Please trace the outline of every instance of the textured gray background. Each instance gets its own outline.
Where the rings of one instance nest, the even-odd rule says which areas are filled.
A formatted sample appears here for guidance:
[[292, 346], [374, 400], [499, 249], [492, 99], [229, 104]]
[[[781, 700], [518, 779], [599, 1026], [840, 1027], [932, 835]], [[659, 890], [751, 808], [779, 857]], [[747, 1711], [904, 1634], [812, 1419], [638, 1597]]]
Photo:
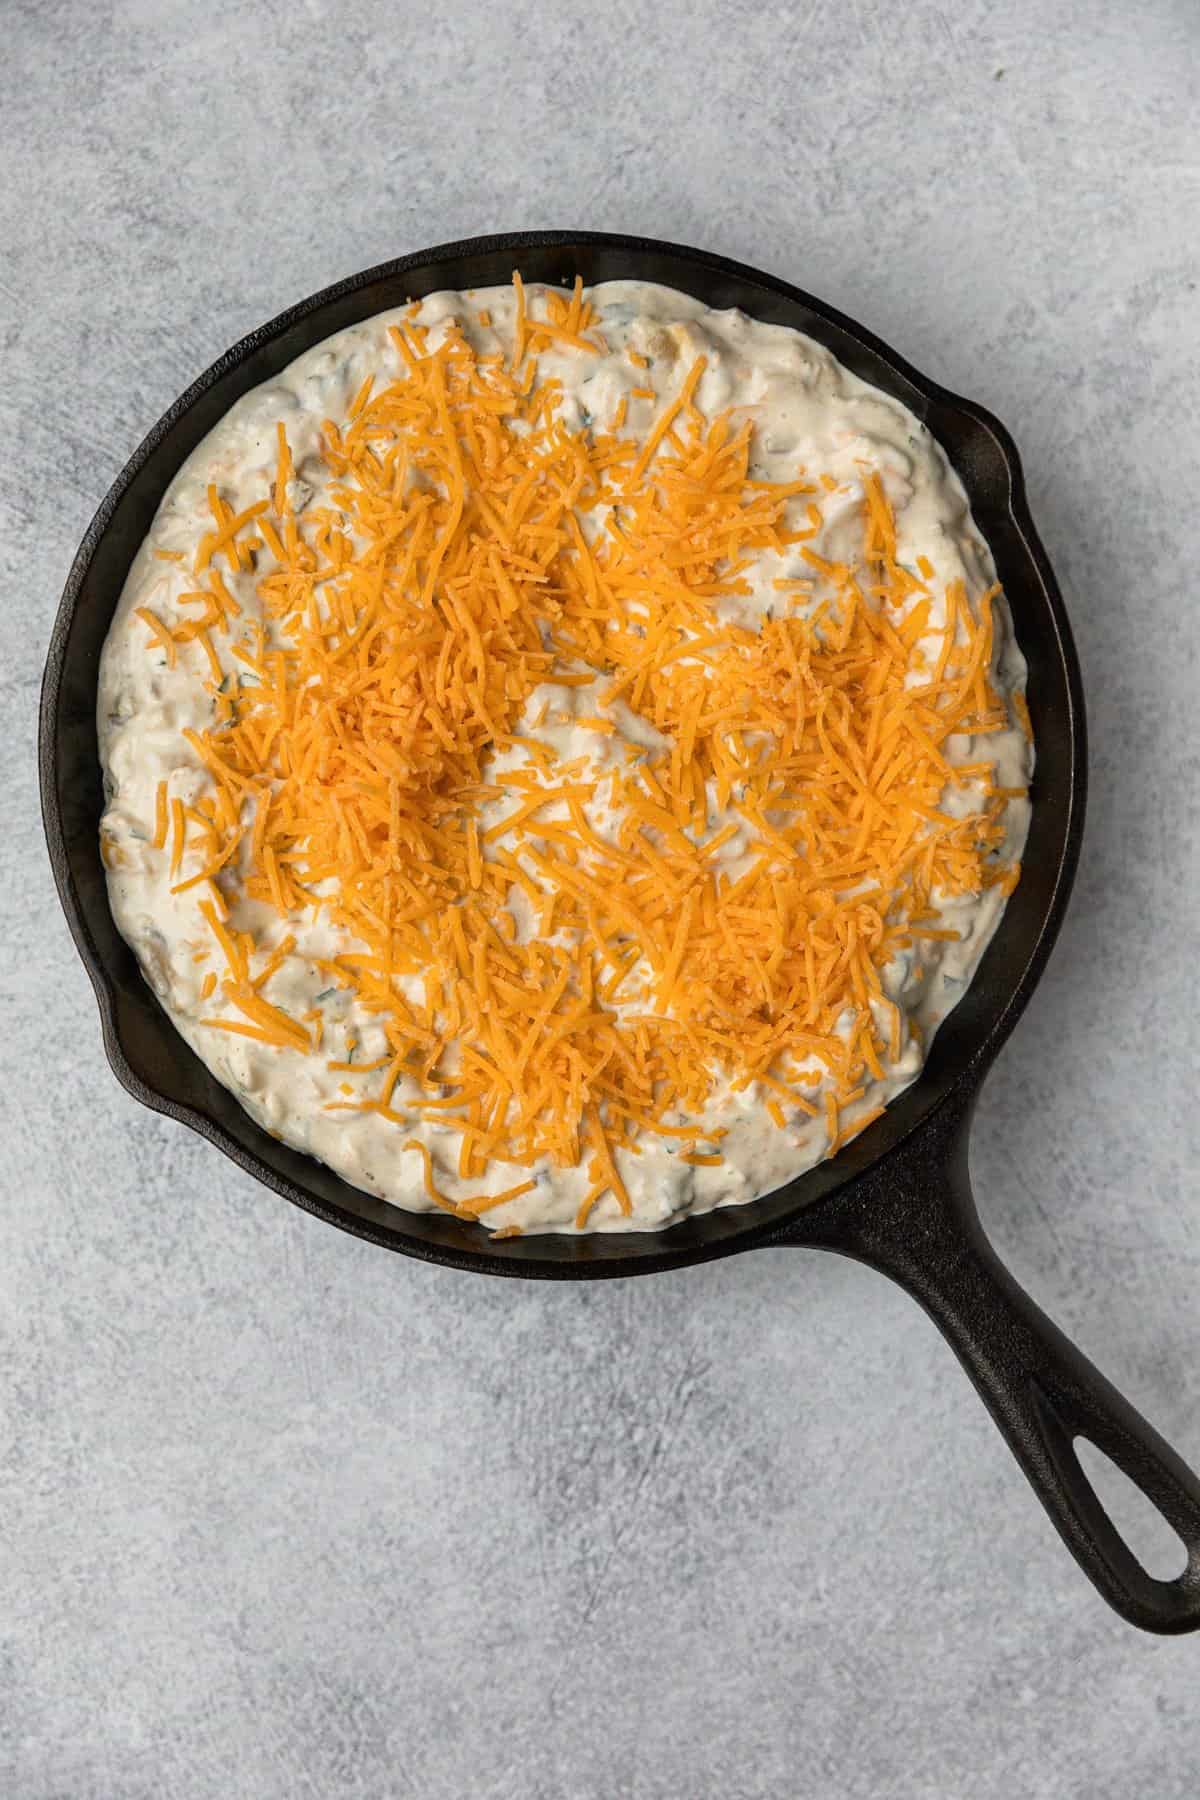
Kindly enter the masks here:
[[392, 1259], [287, 1208], [187, 1133], [138, 1109], [107, 1073], [91, 994], [58, 913], [41, 844], [32, 758], [37, 682], [60, 583], [91, 511], [150, 422], [227, 343], [313, 287], [395, 253], [489, 228], [573, 224], [671, 235], [771, 267], [862, 318], [933, 374], [995, 407], [1023, 446], [1033, 506], [1068, 596], [1089, 684], [1095, 793], [1075, 905], [1050, 971], [982, 1099], [973, 1160], [986, 1220], [1019, 1276], [1195, 1463], [1200, 1463], [1200, 1198], [1197, 1193], [1197, 498], [1200, 492], [1199, 22], [1193, 4], [693, 4], [338, 5], [332, 0], [149, 0], [119, 5], [4, 0], [0, 87], [0, 687], [3, 698], [0, 1079], [0, 1793], [20, 1799], [403, 1795], [428, 1800], [748, 1800], [752, 1797], [1189, 1797], [1200, 1786], [1200, 1641], [1151, 1641], [1119, 1625], [1073, 1568], [933, 1327], [896, 1291], [856, 1266], [796, 1253], [759, 1254], [675, 1278], [590, 1288], [497, 1285]]

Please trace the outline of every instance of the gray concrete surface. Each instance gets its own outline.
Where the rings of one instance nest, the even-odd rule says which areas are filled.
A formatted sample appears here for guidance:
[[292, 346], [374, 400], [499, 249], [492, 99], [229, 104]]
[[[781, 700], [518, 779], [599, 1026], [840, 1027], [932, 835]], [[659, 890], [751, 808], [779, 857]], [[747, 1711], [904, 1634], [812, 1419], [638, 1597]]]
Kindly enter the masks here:
[[136, 1108], [106, 1071], [91, 993], [56, 909], [37, 817], [32, 741], [43, 649], [72, 549], [112, 477], [161, 408], [229, 342], [313, 287], [402, 250], [486, 229], [562, 223], [660, 233], [766, 265], [860, 316], [927, 370], [998, 410], [1023, 446], [1034, 510], [1065, 585], [1090, 686], [1095, 795], [1077, 894], [1061, 948], [981, 1103], [973, 1162], [987, 1222], [1021, 1278], [1195, 1463], [1200, 1463], [1200, 1142], [1197, 1105], [1198, 654], [1200, 21], [1191, 3], [715, 4], [336, 5], [333, 0], [141, 0], [124, 4], [7, 0], [0, 72], [0, 682], [4, 705], [0, 909], [0, 1793], [15, 1800], [398, 1795], [430, 1800], [880, 1800], [1191, 1800], [1200, 1785], [1200, 1641], [1151, 1641], [1118, 1624], [1075, 1571], [934, 1330], [898, 1292], [851, 1264], [780, 1251], [673, 1278], [592, 1288], [500, 1286], [391, 1259], [288, 1209], [187, 1133]]

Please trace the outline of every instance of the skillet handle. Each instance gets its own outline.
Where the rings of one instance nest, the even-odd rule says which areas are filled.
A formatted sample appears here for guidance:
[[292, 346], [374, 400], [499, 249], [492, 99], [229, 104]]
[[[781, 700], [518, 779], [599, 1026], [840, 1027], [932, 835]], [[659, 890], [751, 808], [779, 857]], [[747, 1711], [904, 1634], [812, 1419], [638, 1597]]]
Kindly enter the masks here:
[[[839, 1250], [893, 1278], [924, 1306], [957, 1354], [1064, 1541], [1103, 1597], [1127, 1621], [1148, 1631], [1174, 1634], [1200, 1629], [1200, 1481], [1176, 1453], [1030, 1299], [1000, 1262], [980, 1224], [969, 1181], [966, 1151], [973, 1097], [950, 1099], [904, 1149], [786, 1230], [784, 1241]], [[1172, 1581], [1156, 1580], [1137, 1561], [1101, 1504], [1074, 1451], [1075, 1438], [1086, 1438], [1118, 1465], [1176, 1531], [1187, 1549], [1187, 1568]]]

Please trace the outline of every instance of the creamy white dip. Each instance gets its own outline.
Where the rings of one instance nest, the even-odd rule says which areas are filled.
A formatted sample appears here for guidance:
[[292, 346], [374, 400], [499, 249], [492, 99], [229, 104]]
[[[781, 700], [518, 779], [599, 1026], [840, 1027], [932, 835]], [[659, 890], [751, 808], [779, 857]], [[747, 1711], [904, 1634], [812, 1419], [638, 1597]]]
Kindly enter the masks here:
[[[569, 1230], [590, 1183], [584, 1169], [492, 1162], [482, 1177], [460, 1182], [455, 1129], [414, 1113], [405, 1127], [372, 1113], [328, 1110], [351, 1085], [330, 1061], [373, 1062], [387, 1050], [381, 1023], [317, 966], [351, 946], [323, 912], [282, 919], [270, 908], [230, 892], [231, 923], [267, 952], [291, 933], [297, 943], [271, 981], [271, 1001], [297, 1019], [319, 1008], [324, 1032], [319, 1050], [282, 1049], [206, 1027], [205, 1020], [229, 1011], [219, 992], [202, 998], [212, 940], [198, 914], [196, 891], [173, 893], [168, 855], [152, 847], [159, 782], [188, 806], [210, 791], [209, 776], [181, 732], [211, 726], [213, 703], [201, 657], [181, 654], [171, 668], [135, 610], [183, 621], [196, 551], [213, 522], [205, 493], [214, 482], [235, 513], [263, 498], [275, 475], [277, 422], [284, 421], [294, 463], [294, 500], [330, 500], [331, 475], [322, 453], [322, 421], [343, 419], [366, 377], [401, 380], [405, 368], [385, 329], [402, 314], [377, 317], [326, 340], [238, 402], [177, 473], [130, 570], [102, 657], [98, 695], [99, 736], [107, 799], [102, 827], [112, 911], [161, 1004], [194, 1051], [265, 1129], [329, 1165], [351, 1183], [411, 1211], [430, 1210], [422, 1157], [409, 1140], [427, 1145], [441, 1190], [452, 1199], [498, 1193], [532, 1177], [534, 1188], [485, 1215], [488, 1229]], [[708, 359], [694, 398], [707, 418], [731, 407], [754, 423], [752, 475], [784, 483], [799, 469], [828, 478], [815, 550], [832, 562], [845, 557], [861, 519], [864, 475], [876, 470], [896, 516], [897, 561], [913, 567], [924, 557], [937, 573], [926, 633], [933, 648], [945, 624], [944, 587], [960, 580], [973, 604], [996, 579], [992, 559], [971, 517], [964, 492], [939, 446], [907, 408], [854, 376], [813, 340], [733, 311], [713, 312], [684, 294], [648, 284], [616, 281], [588, 292], [605, 352], [591, 356], [567, 346], [542, 351], [539, 372], [562, 383], [561, 415], [569, 428], [610, 428], [624, 407], [623, 432], [643, 439], [696, 355]], [[830, 1153], [827, 1117], [795, 1113], [780, 1128], [757, 1081], [737, 1091], [718, 1073], [700, 1123], [720, 1136], [721, 1162], [696, 1166], [651, 1134], [615, 1156], [633, 1209], [625, 1217], [610, 1192], [592, 1208], [585, 1230], [645, 1230], [765, 1194]], [[882, 972], [884, 991], [904, 1016], [898, 1054], [842, 1115], [842, 1128], [899, 1093], [917, 1077], [932, 1034], [968, 984], [1003, 912], [1004, 888], [995, 884], [974, 895], [934, 896], [939, 925], [960, 935], [898, 952]], [[530, 698], [520, 730], [548, 746], [557, 762], [586, 757], [595, 776], [625, 762], [627, 746], [669, 748], [653, 726], [618, 700], [606, 708], [590, 690], [545, 682]], [[1018, 860], [1028, 828], [1032, 746], [1018, 727], [949, 739], [942, 749], [950, 763], [991, 763], [996, 785], [1009, 790], [999, 859]], [[507, 288], [431, 295], [416, 316], [434, 343], [451, 318], [481, 353], [512, 347], [514, 292]], [[779, 605], [779, 578], [812, 572], [795, 555], [762, 553], [725, 615], [754, 626]], [[997, 600], [990, 679], [1002, 697], [1022, 693], [1026, 671], [1002, 597]], [[719, 853], [721, 868], [744, 868], [754, 831], [731, 809], [737, 832]], [[225, 577], [248, 621], [263, 616], [253, 571]], [[982, 798], [969, 781], [947, 786], [941, 805], [954, 815], [980, 807]], [[511, 748], [493, 758], [484, 776], [518, 765], [522, 753]], [[614, 827], [599, 799], [588, 807], [588, 822], [601, 833]], [[417, 1090], [401, 1079], [392, 1104], [402, 1114]], [[579, 722], [599, 714], [613, 721], [615, 733]], [[481, 823], [495, 822], [510, 803], [492, 802]], [[814, 1061], [814, 1099], [829, 1078]]]

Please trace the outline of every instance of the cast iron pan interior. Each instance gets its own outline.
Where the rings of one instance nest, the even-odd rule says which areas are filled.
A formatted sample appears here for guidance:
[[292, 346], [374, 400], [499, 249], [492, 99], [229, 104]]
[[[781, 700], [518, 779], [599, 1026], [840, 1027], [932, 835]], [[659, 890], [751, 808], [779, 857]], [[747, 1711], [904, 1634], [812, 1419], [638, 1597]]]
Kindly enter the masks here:
[[[1061, 597], [1029, 515], [1015, 445], [992, 415], [930, 382], [871, 334], [815, 299], [769, 276], [712, 255], [659, 242], [599, 234], [554, 232], [503, 235], [425, 250], [347, 279], [290, 309], [227, 352], [166, 413], [138, 449], [99, 508], [71, 568], [49, 650], [42, 699], [40, 769], [45, 828], [62, 905], [100, 1003], [106, 1051], [119, 1080], [142, 1102], [192, 1127], [289, 1201], [372, 1242], [427, 1260], [492, 1274], [580, 1279], [655, 1272], [775, 1242], [820, 1245], [859, 1257], [899, 1279], [933, 1314], [959, 1354], [1069, 1546], [1112, 1605], [1144, 1628], [1178, 1632], [1200, 1626], [1200, 1483], [1018, 1290], [981, 1236], [966, 1177], [966, 1129], [974, 1094], [1039, 978], [1061, 920], [1077, 860], [1085, 800], [1085, 728], [1079, 670]], [[838, 1157], [759, 1201], [646, 1234], [491, 1239], [481, 1226], [393, 1209], [265, 1134], [202, 1065], [160, 1010], [109, 913], [97, 835], [102, 803], [95, 716], [98, 657], [128, 568], [175, 470], [241, 394], [276, 374], [313, 343], [371, 315], [436, 290], [506, 283], [517, 265], [528, 281], [641, 279], [683, 288], [716, 308], [737, 306], [760, 319], [794, 327], [825, 343], [850, 369], [907, 404], [945, 446], [994, 555], [1029, 667], [1028, 700], [1038, 750], [1032, 821], [1021, 880], [973, 983], [939, 1032], [920, 1080]], [[1070, 1445], [1077, 1434], [1090, 1437], [1147, 1491], [1189, 1546], [1188, 1570], [1174, 1582], [1153, 1581], [1134, 1559], [1101, 1509]]]

